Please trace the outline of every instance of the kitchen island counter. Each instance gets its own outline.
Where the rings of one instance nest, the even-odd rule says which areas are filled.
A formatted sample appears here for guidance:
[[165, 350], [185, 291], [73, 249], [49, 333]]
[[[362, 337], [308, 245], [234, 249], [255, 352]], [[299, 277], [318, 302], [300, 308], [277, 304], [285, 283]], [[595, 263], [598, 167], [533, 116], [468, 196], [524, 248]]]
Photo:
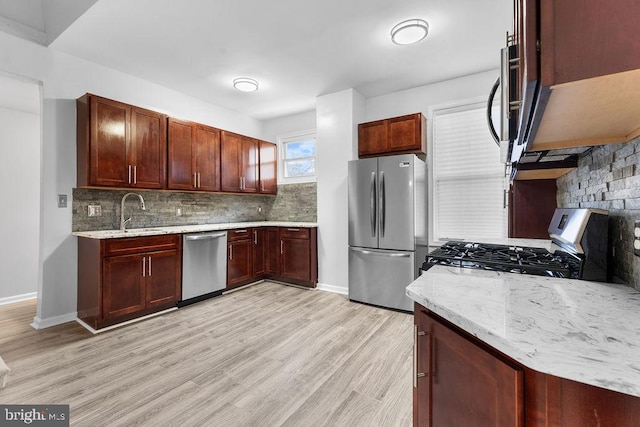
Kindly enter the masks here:
[[640, 395], [640, 291], [623, 285], [479, 270], [456, 267], [434, 266], [407, 287], [407, 295], [419, 304], [523, 365], [539, 372], [635, 396]]
[[156, 235], [194, 233], [200, 232], [229, 230], [256, 227], [280, 227], [303, 228], [313, 228], [317, 227], [317, 223], [311, 222], [262, 221], [255, 222], [243, 222], [227, 223], [205, 224], [166, 226], [156, 226], [145, 228], [141, 228], [121, 230], [103, 230], [79, 232], [73, 232], [73, 236], [97, 239], [108, 239], [129, 237], [152, 236]]

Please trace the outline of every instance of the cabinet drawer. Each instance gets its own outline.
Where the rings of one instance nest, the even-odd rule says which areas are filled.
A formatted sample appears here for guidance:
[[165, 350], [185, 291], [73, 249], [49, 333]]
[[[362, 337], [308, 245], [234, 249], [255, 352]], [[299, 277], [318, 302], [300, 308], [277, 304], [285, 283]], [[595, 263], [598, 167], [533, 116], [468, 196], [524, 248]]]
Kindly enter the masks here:
[[181, 239], [181, 235], [177, 234], [166, 235], [142, 237], [125, 238], [117, 239], [109, 239], [104, 241], [104, 256], [124, 255], [145, 252], [180, 248]]
[[310, 231], [309, 228], [280, 228], [280, 237], [283, 238], [306, 239], [309, 239], [310, 235]]
[[233, 241], [247, 239], [252, 239], [253, 237], [251, 234], [251, 230], [248, 228], [241, 228], [243, 229], [228, 230], [227, 233], [227, 240], [229, 241]]

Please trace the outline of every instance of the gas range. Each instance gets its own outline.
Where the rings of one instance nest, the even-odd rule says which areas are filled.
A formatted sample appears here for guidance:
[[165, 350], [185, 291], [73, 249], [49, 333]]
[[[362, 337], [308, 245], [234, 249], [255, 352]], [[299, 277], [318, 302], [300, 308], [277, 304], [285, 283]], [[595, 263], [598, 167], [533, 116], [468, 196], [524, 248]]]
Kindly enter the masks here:
[[552, 241], [558, 249], [551, 252], [543, 248], [459, 241], [450, 241], [428, 254], [422, 266], [423, 272], [435, 265], [445, 265], [513, 273], [537, 275], [541, 276], [599, 281], [607, 281], [608, 212], [594, 209], [556, 209], [549, 228], [549, 233]]
[[434, 265], [447, 265], [496, 271], [565, 278], [579, 278], [582, 261], [579, 257], [562, 251], [556, 251], [552, 253], [545, 249], [539, 248], [504, 245], [457, 241], [450, 241], [427, 255], [427, 259], [421, 269], [426, 270]]

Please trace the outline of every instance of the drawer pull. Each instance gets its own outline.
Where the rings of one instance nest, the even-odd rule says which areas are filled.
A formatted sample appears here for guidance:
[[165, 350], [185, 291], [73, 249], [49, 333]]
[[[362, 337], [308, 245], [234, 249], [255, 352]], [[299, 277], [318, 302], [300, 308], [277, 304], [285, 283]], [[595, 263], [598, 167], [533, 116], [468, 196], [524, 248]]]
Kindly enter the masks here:
[[245, 229], [241, 229], [243, 230], [236, 230], [233, 232], [237, 234], [241, 233], [245, 233], [248, 231]]
[[287, 231], [292, 231], [297, 232], [301, 230], [298, 228], [287, 228]]

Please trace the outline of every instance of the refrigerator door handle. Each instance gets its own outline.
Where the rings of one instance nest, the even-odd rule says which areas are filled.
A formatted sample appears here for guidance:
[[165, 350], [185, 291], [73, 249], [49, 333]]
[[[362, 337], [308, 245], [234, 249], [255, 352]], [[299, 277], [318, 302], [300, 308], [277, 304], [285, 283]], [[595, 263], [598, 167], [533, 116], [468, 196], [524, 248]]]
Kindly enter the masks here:
[[376, 197], [377, 199], [376, 192], [376, 172], [371, 172], [370, 200], [370, 214], [371, 234], [374, 238], [376, 234]]
[[386, 197], [385, 186], [384, 171], [380, 171], [380, 201], [379, 205], [380, 213], [380, 237], [384, 237], [385, 231], [385, 225]]
[[409, 253], [403, 252], [399, 252], [391, 253], [384, 251], [374, 251], [357, 248], [352, 247], [351, 250], [358, 252], [360, 252], [366, 255], [375, 255], [389, 257], [409, 257], [412, 255]]

